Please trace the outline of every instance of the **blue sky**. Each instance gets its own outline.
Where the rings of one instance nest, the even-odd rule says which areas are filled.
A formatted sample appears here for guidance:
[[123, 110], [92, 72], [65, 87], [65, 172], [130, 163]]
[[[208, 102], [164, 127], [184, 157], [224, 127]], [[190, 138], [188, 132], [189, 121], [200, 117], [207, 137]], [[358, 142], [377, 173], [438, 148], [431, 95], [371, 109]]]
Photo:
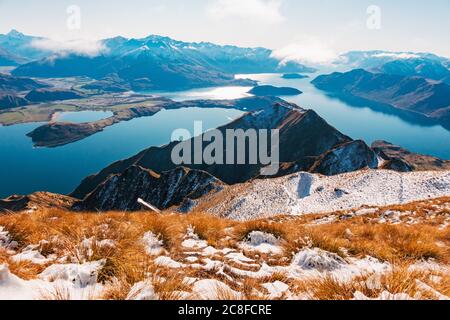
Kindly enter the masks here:
[[[86, 0], [0, 0], [0, 33], [5, 33], [14, 28], [28, 34], [43, 35], [56, 39], [95, 39], [121, 35], [129, 37], [143, 37], [149, 34], [160, 34], [187, 41], [209, 41], [222, 44], [234, 44], [244, 46], [263, 46], [280, 50], [286, 54], [301, 51], [307, 56], [316, 56], [318, 60], [326, 60], [336, 53], [351, 50], [379, 49], [401, 51], [428, 51], [450, 57], [450, 0], [419, 1], [395, 0], [204, 0], [159, 0], [129, 0], [125, 1], [103, 0], [90, 1]], [[66, 24], [68, 16], [66, 10], [69, 5], [77, 5], [81, 10], [81, 30], [68, 30]], [[367, 8], [371, 5], [377, 5], [381, 9], [380, 29], [368, 29], [367, 24]]]

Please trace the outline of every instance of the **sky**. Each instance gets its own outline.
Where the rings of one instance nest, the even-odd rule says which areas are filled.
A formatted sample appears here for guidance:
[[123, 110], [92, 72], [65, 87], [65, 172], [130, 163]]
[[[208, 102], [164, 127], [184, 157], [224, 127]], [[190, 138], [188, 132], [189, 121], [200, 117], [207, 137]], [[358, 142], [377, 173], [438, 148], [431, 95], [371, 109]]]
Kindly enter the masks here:
[[0, 0], [0, 34], [15, 29], [27, 34], [46, 36], [55, 40], [57, 46], [68, 40], [77, 40], [77, 45], [83, 45], [81, 41], [88, 41], [120, 35], [127, 37], [144, 37], [150, 34], [164, 35], [183, 41], [207, 41], [219, 44], [231, 44], [248, 47], [262, 46], [272, 49], [282, 58], [313, 60], [319, 63], [324, 62], [345, 51], [377, 49], [395, 51], [431, 52], [450, 58], [450, 0], [434, 0], [430, 1], [410, 0], [223, 0], [129, 0], [125, 1], [111, 0]]

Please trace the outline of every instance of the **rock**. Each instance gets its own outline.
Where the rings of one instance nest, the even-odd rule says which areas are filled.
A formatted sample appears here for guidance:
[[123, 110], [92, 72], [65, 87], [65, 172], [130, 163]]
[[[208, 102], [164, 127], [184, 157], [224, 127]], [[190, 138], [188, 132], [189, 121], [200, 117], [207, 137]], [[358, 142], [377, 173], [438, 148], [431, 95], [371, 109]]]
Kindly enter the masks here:
[[402, 159], [396, 158], [387, 161], [383, 163], [383, 165], [379, 168], [382, 169], [391, 170], [399, 172], [410, 172], [414, 171], [414, 168], [409, 164], [405, 161]]
[[380, 158], [381, 158], [387, 162], [382, 165], [383, 168], [401, 172], [437, 170], [437, 171], [444, 170], [450, 170], [450, 161], [446, 160], [442, 160], [431, 156], [417, 154], [385, 141], [376, 141], [372, 144], [372, 148]]
[[339, 146], [327, 152], [318, 159], [312, 168], [310, 172], [318, 173], [330, 176], [354, 171], [366, 168], [374, 169], [378, 167], [378, 161], [376, 155], [363, 141], [360, 140], [356, 141], [352, 141]]
[[97, 211], [119, 210], [132, 211], [141, 210], [142, 208], [138, 201], [139, 198], [162, 210], [167, 209], [175, 205], [179, 205], [187, 199], [197, 199], [209, 193], [222, 190], [223, 183], [205, 172], [196, 170], [190, 170], [182, 167], [160, 174], [151, 171], [138, 166], [132, 166], [120, 174], [113, 175], [90, 194], [82, 201], [75, 204], [73, 208], [76, 210]]

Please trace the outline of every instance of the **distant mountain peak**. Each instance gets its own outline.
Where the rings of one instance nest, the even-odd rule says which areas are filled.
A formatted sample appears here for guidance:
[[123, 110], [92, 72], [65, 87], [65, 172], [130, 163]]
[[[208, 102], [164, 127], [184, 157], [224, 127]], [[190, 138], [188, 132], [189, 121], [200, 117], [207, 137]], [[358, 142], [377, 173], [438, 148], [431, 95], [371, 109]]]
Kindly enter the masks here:
[[22, 38], [26, 36], [24, 34], [20, 32], [15, 29], [12, 29], [7, 35], [7, 36], [17, 38]]

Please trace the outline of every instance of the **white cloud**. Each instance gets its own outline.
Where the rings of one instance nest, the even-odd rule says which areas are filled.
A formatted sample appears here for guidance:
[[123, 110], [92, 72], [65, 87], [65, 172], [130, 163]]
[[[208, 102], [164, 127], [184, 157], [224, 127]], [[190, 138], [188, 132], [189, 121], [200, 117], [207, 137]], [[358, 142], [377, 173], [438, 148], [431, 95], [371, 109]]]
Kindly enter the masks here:
[[280, 23], [285, 19], [281, 12], [282, 0], [216, 0], [208, 7], [207, 12], [209, 17], [215, 20], [221, 20], [229, 18], [235, 18], [251, 20], [258, 20], [258, 21], [270, 24]]
[[275, 49], [271, 56], [277, 59], [283, 64], [292, 61], [300, 63], [319, 64], [331, 64], [338, 59], [339, 55], [333, 48], [314, 38], [306, 37], [304, 39], [288, 45], [282, 48], [276, 50]]
[[411, 53], [396, 53], [384, 52], [386, 53], [381, 53], [373, 55], [372, 57], [379, 58], [384, 58], [403, 59], [410, 59], [419, 58], [419, 56], [415, 54]]
[[103, 52], [106, 48], [101, 41], [93, 40], [76, 39], [68, 40], [41, 39], [40, 39], [32, 41], [32, 46], [39, 49], [49, 51], [58, 54], [76, 54], [90, 56], [96, 56]]

